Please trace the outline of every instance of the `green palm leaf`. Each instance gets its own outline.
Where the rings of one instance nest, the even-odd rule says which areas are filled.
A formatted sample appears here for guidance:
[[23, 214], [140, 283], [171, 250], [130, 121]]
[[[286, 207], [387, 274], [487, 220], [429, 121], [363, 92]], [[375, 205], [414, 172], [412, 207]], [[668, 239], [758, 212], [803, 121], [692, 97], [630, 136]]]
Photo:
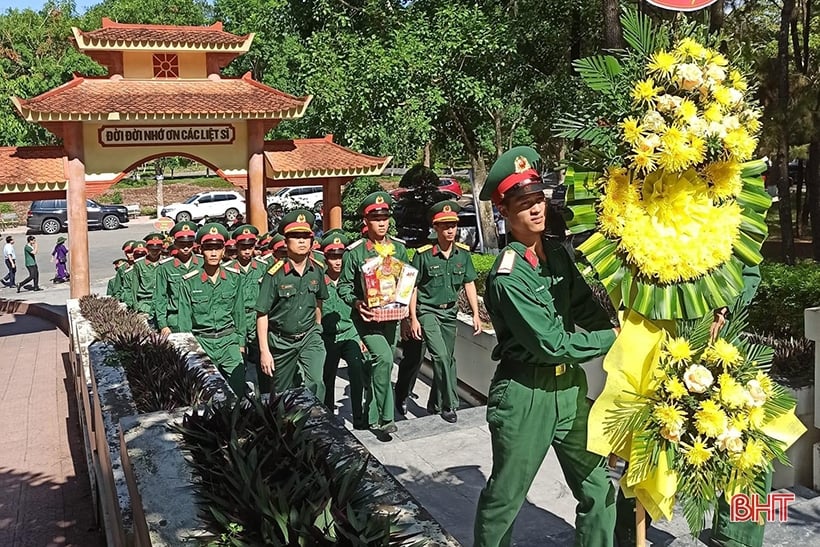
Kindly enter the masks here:
[[623, 30], [624, 39], [630, 47], [647, 57], [660, 48], [661, 44], [661, 33], [656, 32], [654, 28], [651, 20], [646, 14], [640, 13], [633, 9], [625, 8], [621, 16], [621, 23]]
[[573, 66], [587, 86], [593, 90], [607, 94], [611, 94], [615, 91], [617, 83], [617, 76], [622, 72], [622, 68], [618, 60], [614, 57], [610, 55], [598, 55], [579, 59], [572, 62]]

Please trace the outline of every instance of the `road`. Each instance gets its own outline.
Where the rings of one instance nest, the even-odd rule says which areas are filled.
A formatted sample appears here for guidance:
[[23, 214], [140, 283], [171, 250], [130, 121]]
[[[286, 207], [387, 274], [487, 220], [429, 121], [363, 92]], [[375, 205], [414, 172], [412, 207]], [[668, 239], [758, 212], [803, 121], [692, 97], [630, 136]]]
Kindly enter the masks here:
[[[119, 230], [89, 230], [90, 287], [91, 293], [105, 295], [107, 282], [114, 274], [112, 262], [116, 257], [123, 256], [121, 248], [124, 241], [134, 239], [141, 239], [153, 229], [153, 219], [134, 219]], [[39, 244], [39, 251], [37, 257], [40, 274], [40, 283], [43, 291], [33, 292], [23, 289], [19, 295], [13, 289], [0, 286], [0, 298], [14, 299], [58, 305], [64, 305], [69, 296], [69, 283], [55, 284], [51, 282], [55, 274], [55, 267], [51, 260], [51, 253], [60, 235], [67, 237], [67, 232], [54, 235], [34, 234]], [[12, 235], [18, 260], [17, 282], [22, 281], [28, 274], [23, 264], [23, 250], [26, 240], [25, 228], [21, 227], [2, 234], [2, 242], [4, 246], [6, 235]], [[1, 277], [6, 275], [5, 265], [1, 265]], [[71, 258], [69, 254], [69, 266]]]

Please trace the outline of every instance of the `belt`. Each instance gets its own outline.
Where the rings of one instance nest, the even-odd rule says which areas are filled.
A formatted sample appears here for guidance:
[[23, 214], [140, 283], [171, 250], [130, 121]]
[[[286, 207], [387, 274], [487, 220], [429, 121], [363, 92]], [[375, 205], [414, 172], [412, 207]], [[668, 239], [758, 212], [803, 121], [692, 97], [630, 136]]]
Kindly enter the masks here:
[[499, 366], [511, 371], [529, 371], [533, 369], [538, 369], [539, 372], [543, 372], [549, 374], [553, 374], [557, 377], [566, 373], [568, 369], [568, 365], [564, 364], [559, 364], [552, 366], [534, 366], [508, 361], [500, 361]]
[[230, 327], [220, 330], [209, 330], [199, 331], [193, 332], [194, 335], [208, 339], [215, 339], [231, 334], [235, 332], [235, 327]]
[[424, 304], [425, 306], [436, 309], [448, 309], [453, 308], [456, 304], [455, 300], [454, 302], [451, 302], [443, 304]]
[[306, 331], [301, 333], [286, 334], [286, 333], [275, 332], [274, 334], [279, 337], [287, 340], [296, 341], [300, 341], [314, 329], [310, 329]]

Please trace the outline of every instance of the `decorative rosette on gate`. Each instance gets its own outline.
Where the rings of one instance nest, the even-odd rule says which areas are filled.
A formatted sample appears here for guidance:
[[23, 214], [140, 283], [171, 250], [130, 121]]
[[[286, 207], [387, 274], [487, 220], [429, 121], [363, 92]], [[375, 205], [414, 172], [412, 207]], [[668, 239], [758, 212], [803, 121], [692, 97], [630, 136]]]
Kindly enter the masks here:
[[[578, 60], [574, 66], [596, 98], [558, 124], [559, 135], [589, 143], [565, 176], [569, 229], [575, 233], [595, 230], [579, 247], [618, 308], [623, 310], [622, 332], [603, 363], [608, 375], [606, 387], [593, 406], [589, 424], [589, 449], [604, 456], [613, 452], [633, 463], [621, 484], [627, 493], [636, 495], [653, 517], [670, 517], [675, 498], [682, 500], [693, 532], [703, 527], [704, 505], [687, 505], [699, 496], [680, 477], [687, 461], [697, 461], [704, 443], [695, 425], [696, 412], [683, 411], [700, 399], [676, 389], [685, 371], [668, 367], [669, 344], [691, 319], [711, 324], [712, 310], [735, 305], [744, 288], [744, 267], [756, 266], [762, 259], [760, 248], [768, 232], [764, 217], [771, 203], [762, 179], [765, 162], [751, 159], [757, 146], [761, 112], [754, 103], [744, 75], [724, 55], [694, 39], [696, 27], [683, 25], [677, 38], [669, 27], [656, 28], [646, 17], [627, 11], [621, 19], [629, 48], [614, 55], [602, 55]], [[801, 434], [787, 399], [778, 398], [778, 413], [766, 414], [771, 422], [782, 414], [787, 417], [775, 423], [779, 431], [750, 436], [744, 447], [764, 447], [755, 464], [765, 467]], [[714, 457], [733, 473], [718, 475], [708, 466], [698, 471], [714, 482], [707, 493], [746, 491], [752, 483], [740, 479], [738, 459]], [[739, 331], [733, 343], [742, 346], [748, 366], [736, 377], [728, 368], [708, 389], [706, 400], [725, 384], [748, 386], [754, 377], [750, 370], [765, 363], [742, 343]], [[734, 430], [750, 431], [746, 414], [727, 413], [714, 438]], [[698, 338], [697, 359], [707, 359], [709, 342]], [[661, 386], [672, 384], [686, 405], [677, 404]], [[710, 443], [706, 450], [725, 450]], [[648, 431], [649, 417], [657, 428]]]

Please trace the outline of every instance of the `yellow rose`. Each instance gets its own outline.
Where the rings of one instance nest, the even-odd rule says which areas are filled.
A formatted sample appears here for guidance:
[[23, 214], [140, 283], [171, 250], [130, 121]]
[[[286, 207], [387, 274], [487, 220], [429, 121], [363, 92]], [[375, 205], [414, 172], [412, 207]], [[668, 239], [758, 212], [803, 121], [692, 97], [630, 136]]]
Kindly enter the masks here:
[[681, 63], [676, 68], [676, 74], [679, 86], [682, 90], [689, 91], [700, 87], [703, 82], [703, 72], [696, 64], [688, 63]]
[[683, 375], [684, 383], [689, 391], [693, 393], [703, 393], [714, 383], [714, 378], [711, 372], [706, 367], [699, 365], [692, 365], [687, 368]]
[[762, 407], [765, 403], [767, 398], [767, 394], [760, 382], [756, 378], [746, 383], [747, 406], [754, 407]]
[[680, 429], [663, 426], [660, 430], [660, 435], [665, 439], [671, 442], [676, 443], [680, 443], [681, 433], [682, 433]]
[[744, 445], [741, 432], [737, 429], [733, 427], [730, 427], [717, 437], [717, 444], [723, 451], [736, 453], [743, 451]]

